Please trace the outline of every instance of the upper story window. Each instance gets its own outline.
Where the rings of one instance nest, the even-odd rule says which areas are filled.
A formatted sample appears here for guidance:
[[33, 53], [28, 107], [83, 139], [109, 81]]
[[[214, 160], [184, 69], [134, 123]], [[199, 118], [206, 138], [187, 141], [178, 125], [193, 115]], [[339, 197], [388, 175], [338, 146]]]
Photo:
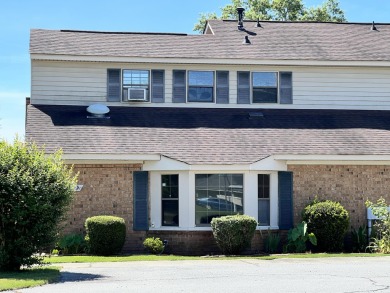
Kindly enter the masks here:
[[125, 69], [127, 70], [123, 70], [122, 80], [122, 84], [123, 90], [122, 97], [123, 101], [149, 101], [149, 70], [129, 70]]
[[188, 102], [214, 102], [214, 71], [188, 71]]
[[252, 72], [252, 103], [278, 103], [278, 74], [275, 72]]
[[237, 104], [249, 104], [268, 103], [291, 104], [293, 103], [292, 87], [292, 72], [259, 72], [239, 71], [237, 74]]
[[112, 102], [146, 102], [150, 101], [153, 103], [162, 103], [165, 99], [164, 95], [165, 91], [165, 71], [160, 69], [154, 70], [126, 69], [107, 69], [107, 101]]
[[172, 89], [173, 87], [172, 102], [175, 103], [198, 102], [210, 103], [225, 104], [229, 103], [229, 71], [197, 71], [173, 70], [173, 80]]

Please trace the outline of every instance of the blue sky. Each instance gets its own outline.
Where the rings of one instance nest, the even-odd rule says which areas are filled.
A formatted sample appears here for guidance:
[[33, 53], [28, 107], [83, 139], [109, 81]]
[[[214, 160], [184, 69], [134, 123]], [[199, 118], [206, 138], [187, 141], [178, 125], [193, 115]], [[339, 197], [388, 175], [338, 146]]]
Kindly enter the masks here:
[[[0, 137], [12, 141], [18, 132], [19, 137], [24, 137], [25, 103], [25, 97], [30, 96], [30, 88], [29, 33], [30, 28], [95, 30], [106, 31], [131, 31], [174, 32], [193, 33], [192, 29], [198, 18], [200, 12], [219, 12], [219, 8], [231, 2], [227, 0], [154, 0], [142, 1], [126, 0], [112, 0], [108, 1], [96, 0], [69, 0], [60, 2], [51, 0], [3, 0], [0, 7]], [[340, 6], [345, 12], [349, 22], [390, 22], [390, 0], [340, 0]], [[318, 6], [325, 0], [304, 0], [305, 6]]]

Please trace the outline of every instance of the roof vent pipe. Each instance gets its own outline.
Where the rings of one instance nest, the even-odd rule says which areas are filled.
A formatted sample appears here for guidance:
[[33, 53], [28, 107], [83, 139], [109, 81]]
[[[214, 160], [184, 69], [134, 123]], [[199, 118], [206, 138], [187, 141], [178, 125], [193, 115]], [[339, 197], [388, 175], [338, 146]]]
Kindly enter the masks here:
[[258, 17], [257, 22], [255, 26], [256, 27], [262, 27], [260, 23], [259, 19]]
[[243, 29], [244, 31], [243, 21], [243, 17], [244, 11], [245, 9], [241, 7], [239, 7], [237, 8], [238, 18], [238, 30], [242, 31]]
[[249, 40], [249, 36], [246, 35], [242, 43], [242, 44], [249, 45], [251, 44], [251, 41]]
[[371, 30], [374, 31], [372, 30], [377, 31], [377, 29], [375, 25], [374, 20], [372, 23]]

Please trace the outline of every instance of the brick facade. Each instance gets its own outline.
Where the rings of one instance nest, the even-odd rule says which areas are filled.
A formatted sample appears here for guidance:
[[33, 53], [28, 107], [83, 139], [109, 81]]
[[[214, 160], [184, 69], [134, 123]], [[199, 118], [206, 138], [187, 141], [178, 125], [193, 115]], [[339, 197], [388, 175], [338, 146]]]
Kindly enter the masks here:
[[82, 191], [76, 192], [70, 208], [63, 232], [64, 234], [73, 233], [84, 233], [84, 226], [85, 220], [89, 217], [99, 215], [111, 215], [121, 217], [125, 219], [127, 231], [126, 240], [124, 248], [125, 251], [139, 251], [143, 250], [142, 242], [145, 236], [145, 232], [136, 232], [132, 231], [133, 221], [133, 171], [140, 170], [141, 164], [115, 165], [74, 165], [74, 171], [79, 173], [78, 180], [78, 184], [83, 185]]
[[[195, 255], [220, 254], [211, 231], [133, 231], [133, 171], [142, 169], [140, 164], [129, 164], [127, 165], [75, 165], [74, 170], [79, 173], [78, 184], [83, 184], [81, 192], [76, 192], [68, 214], [63, 233], [85, 233], [84, 224], [87, 217], [98, 215], [115, 215], [125, 219], [127, 230], [126, 240], [124, 248], [124, 252], [140, 252], [144, 251], [142, 243], [146, 236], [159, 237], [163, 240], [168, 240], [168, 246], [165, 252], [186, 255]], [[367, 199], [375, 202], [380, 196], [385, 197], [390, 203], [390, 166], [355, 166], [333, 165], [289, 165], [288, 169], [294, 173], [294, 223], [300, 222], [302, 209], [316, 197], [320, 199], [328, 199], [339, 201], [350, 213], [351, 225], [355, 227], [366, 224], [366, 209], [364, 204]], [[251, 247], [246, 253], [257, 253], [263, 250], [263, 243], [268, 233], [256, 231]], [[285, 237], [286, 231], [280, 231], [282, 237]]]
[[320, 199], [328, 199], [340, 202], [346, 208], [350, 215], [351, 226], [357, 228], [361, 225], [366, 225], [366, 211], [365, 202], [367, 199], [374, 201], [383, 196], [390, 204], [390, 166], [343, 165], [289, 165], [288, 169], [293, 172], [294, 204], [294, 223], [301, 221], [301, 213], [305, 206], [313, 200], [316, 196]]

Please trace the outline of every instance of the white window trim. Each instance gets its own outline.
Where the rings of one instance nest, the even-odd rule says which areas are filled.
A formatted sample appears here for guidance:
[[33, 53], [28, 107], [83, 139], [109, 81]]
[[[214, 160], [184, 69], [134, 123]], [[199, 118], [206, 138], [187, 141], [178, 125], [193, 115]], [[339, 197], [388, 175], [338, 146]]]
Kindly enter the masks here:
[[[121, 81], [120, 79], [121, 85], [121, 103], [124, 104], [130, 104], [128, 103], [135, 104], [151, 104], [151, 73], [152, 69], [134, 68], [121, 68]], [[125, 88], [124, 85], [123, 81], [124, 77], [124, 71], [127, 70], [144, 71], [148, 71], [148, 100], [146, 101], [124, 101], [123, 98], [123, 89]], [[132, 88], [130, 87], [125, 87], [128, 88]]]
[[[195, 174], [243, 174], [243, 206], [244, 214], [254, 217], [257, 221], [258, 217], [257, 174], [270, 174], [270, 226], [258, 226], [256, 230], [279, 229], [278, 224], [279, 215], [278, 208], [278, 171], [256, 171], [258, 170], [248, 171], [206, 170], [208, 171], [150, 171], [150, 230], [185, 231], [211, 231], [211, 227], [197, 227], [195, 223]], [[179, 174], [179, 226], [162, 226], [161, 220], [162, 216], [161, 175], [169, 175], [172, 174]]]
[[[271, 105], [280, 104], [280, 71], [264, 71], [252, 70], [254, 71], [250, 71], [250, 104], [257, 105], [267, 105], [267, 104]], [[253, 100], [253, 73], [276, 73], [277, 75], [277, 101], [274, 103], [254, 103]]]
[[[198, 70], [188, 69], [190, 70], [186, 70], [186, 104], [195, 104], [201, 106], [205, 104], [210, 105], [216, 104], [216, 70]], [[189, 73], [190, 71], [197, 72], [213, 72], [213, 102], [196, 102], [190, 101], [188, 100], [189, 84]]]

